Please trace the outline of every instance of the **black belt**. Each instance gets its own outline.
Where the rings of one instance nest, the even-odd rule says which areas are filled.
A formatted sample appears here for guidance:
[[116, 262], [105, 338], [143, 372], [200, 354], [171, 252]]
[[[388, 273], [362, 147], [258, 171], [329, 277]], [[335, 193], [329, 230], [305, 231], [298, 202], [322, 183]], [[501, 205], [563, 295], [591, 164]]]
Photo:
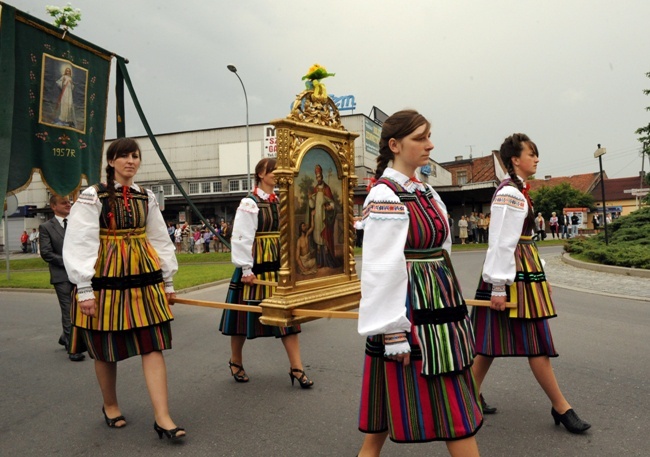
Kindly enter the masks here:
[[92, 278], [92, 286], [94, 291], [105, 290], [124, 290], [143, 287], [158, 284], [163, 282], [163, 277], [161, 269], [152, 272], [135, 275], [131, 275], [115, 277], [96, 277]]
[[280, 261], [271, 261], [269, 262], [264, 262], [259, 264], [253, 265], [252, 272], [257, 275], [258, 274], [270, 272], [279, 271], [280, 267]]
[[414, 325], [423, 325], [430, 324], [437, 325], [461, 321], [468, 315], [467, 306], [463, 304], [459, 306], [449, 308], [431, 309], [420, 309], [412, 311]]

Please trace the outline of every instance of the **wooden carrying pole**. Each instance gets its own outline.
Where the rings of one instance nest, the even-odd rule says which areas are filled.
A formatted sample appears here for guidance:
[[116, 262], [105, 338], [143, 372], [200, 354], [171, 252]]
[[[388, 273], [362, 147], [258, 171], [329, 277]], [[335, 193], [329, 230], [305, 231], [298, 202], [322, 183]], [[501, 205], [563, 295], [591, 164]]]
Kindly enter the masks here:
[[[263, 309], [262, 306], [246, 305], [190, 299], [180, 298], [177, 297], [170, 300], [170, 303], [175, 304], [175, 303], [214, 308], [258, 313], [262, 313]], [[350, 311], [333, 311], [321, 310], [299, 309], [293, 309], [291, 315], [299, 317], [333, 318], [348, 319], [358, 319], [358, 312]], [[479, 306], [490, 307], [490, 301], [482, 300], [465, 299], [466, 304], [472, 306]], [[506, 302], [506, 308], [516, 308], [516, 303], [510, 302]]]

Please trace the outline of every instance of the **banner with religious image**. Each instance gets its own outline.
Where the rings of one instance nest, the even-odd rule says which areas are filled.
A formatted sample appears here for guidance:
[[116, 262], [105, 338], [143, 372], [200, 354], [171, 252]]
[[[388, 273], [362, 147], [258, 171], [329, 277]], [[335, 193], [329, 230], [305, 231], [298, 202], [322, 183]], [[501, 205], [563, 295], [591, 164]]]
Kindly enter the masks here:
[[0, 146], [0, 201], [4, 199], [5, 193], [14, 193], [29, 185], [34, 172], [38, 171], [47, 187], [56, 194], [67, 195], [79, 188], [83, 176], [90, 184], [100, 180], [106, 116], [111, 53], [51, 25], [0, 2], [1, 13], [0, 28]]

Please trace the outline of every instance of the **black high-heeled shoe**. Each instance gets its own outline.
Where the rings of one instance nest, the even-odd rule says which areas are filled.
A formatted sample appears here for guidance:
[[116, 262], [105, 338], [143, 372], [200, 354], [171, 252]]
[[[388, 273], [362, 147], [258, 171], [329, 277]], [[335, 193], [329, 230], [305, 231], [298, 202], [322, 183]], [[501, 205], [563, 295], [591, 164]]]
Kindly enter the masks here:
[[[102, 407], [102, 411], [106, 423], [109, 428], [122, 428], [126, 426], [126, 421], [124, 416], [122, 415], [118, 416], [114, 418], [109, 418], [106, 413], [105, 410], [104, 406]], [[116, 423], [122, 421], [125, 423], [123, 425], [117, 426]]]
[[[235, 380], [237, 382], [244, 383], [249, 381], [249, 378], [246, 373], [242, 365], [237, 364], [230, 361], [228, 363], [231, 374]], [[236, 373], [232, 371], [232, 367], [238, 368], [237, 369]]]
[[497, 408], [489, 405], [486, 403], [482, 394], [480, 394], [480, 401], [483, 414], [495, 414], [497, 410]]
[[[290, 372], [289, 374], [293, 387], [295, 379], [298, 381], [301, 388], [308, 388], [312, 387], [314, 383], [308, 378], [303, 370], [294, 368], [290, 368]], [[294, 375], [293, 372], [301, 374], [298, 376]]]
[[184, 428], [179, 427], [169, 430], [163, 428], [158, 425], [157, 422], [154, 422], [154, 429], [157, 433], [161, 440], [164, 434], [169, 440], [175, 441], [185, 437], [187, 435], [184, 433], [179, 436], [179, 432], [185, 432]]
[[576, 434], [580, 434], [589, 429], [591, 426], [590, 424], [582, 420], [573, 409], [567, 410], [564, 414], [560, 414], [552, 407], [551, 413], [554, 419], [556, 426], [562, 423], [567, 430], [572, 433]]

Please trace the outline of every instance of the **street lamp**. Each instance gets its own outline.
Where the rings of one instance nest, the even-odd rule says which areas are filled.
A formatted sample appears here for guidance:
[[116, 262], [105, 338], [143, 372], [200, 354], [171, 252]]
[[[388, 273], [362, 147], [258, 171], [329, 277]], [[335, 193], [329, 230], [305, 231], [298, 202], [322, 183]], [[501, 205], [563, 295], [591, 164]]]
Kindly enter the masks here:
[[244, 94], [245, 98], [246, 112], [246, 132], [247, 154], [247, 184], [248, 195], [252, 194], [251, 193], [251, 183], [250, 160], [250, 152], [249, 129], [249, 115], [247, 95], [245, 87], [243, 82], [237, 72], [237, 68], [232, 64], [227, 66], [228, 70], [234, 73], [240, 81]]
[[601, 186], [603, 209], [603, 223], [605, 238], [606, 245], [608, 245], [607, 220], [607, 212], [605, 195], [605, 191], [603, 175], [602, 159], [602, 155], [606, 154], [606, 148], [601, 148], [601, 144], [597, 144], [598, 148], [594, 153], [594, 157], [599, 159], [600, 171]]

